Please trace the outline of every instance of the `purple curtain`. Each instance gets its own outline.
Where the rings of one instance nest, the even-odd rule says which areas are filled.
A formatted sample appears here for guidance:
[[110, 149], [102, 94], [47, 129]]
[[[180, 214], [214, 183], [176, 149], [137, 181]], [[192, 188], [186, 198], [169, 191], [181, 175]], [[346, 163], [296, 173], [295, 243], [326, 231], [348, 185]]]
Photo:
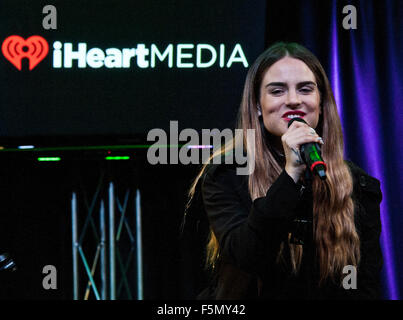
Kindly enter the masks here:
[[402, 214], [403, 204], [400, 196], [402, 192], [402, 149], [399, 141], [403, 134], [401, 123], [403, 110], [403, 99], [402, 75], [398, 73], [403, 67], [403, 53], [401, 44], [403, 39], [403, 25], [397, 17], [403, 13], [401, 4], [397, 1], [364, 1], [350, 2], [357, 8], [357, 29], [347, 31], [342, 27], [340, 15], [342, 8], [337, 0], [333, 0], [331, 35], [331, 79], [343, 124], [347, 155], [369, 173], [380, 180], [383, 197], [381, 205], [381, 217], [382, 227], [381, 242], [384, 259], [383, 277], [385, 298], [399, 300], [399, 287], [403, 282], [397, 271], [403, 262], [402, 257], [398, 256], [403, 246], [403, 239], [401, 234], [403, 219]]

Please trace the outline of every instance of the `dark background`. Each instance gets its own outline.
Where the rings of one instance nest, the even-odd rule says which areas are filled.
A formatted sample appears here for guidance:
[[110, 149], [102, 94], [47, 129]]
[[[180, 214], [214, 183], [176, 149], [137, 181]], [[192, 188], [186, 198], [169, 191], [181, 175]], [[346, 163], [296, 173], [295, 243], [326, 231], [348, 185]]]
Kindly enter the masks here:
[[[265, 1], [255, 1], [251, 4], [244, 1], [234, 1], [230, 4], [219, 1], [204, 1], [202, 5], [187, 1], [53, 1], [58, 13], [57, 30], [44, 30], [42, 26], [42, 7], [49, 2], [17, 0], [0, 2], [0, 19], [2, 23], [0, 40], [16, 33], [25, 39], [32, 35], [39, 35], [45, 38], [49, 45], [49, 53], [34, 70], [28, 72], [28, 60], [23, 59], [23, 70], [20, 72], [2, 56], [0, 63], [0, 84], [2, 92], [0, 100], [0, 137], [2, 142], [17, 141], [24, 144], [84, 144], [89, 141], [93, 143], [99, 142], [101, 136], [117, 139], [123, 137], [132, 139], [141, 138], [152, 128], [169, 128], [169, 120], [178, 120], [181, 128], [225, 128], [234, 126], [234, 119], [239, 105], [246, 69], [242, 63], [236, 62], [229, 68], [220, 68], [218, 64], [220, 43], [225, 45], [225, 64], [229, 58], [236, 43], [241, 45], [249, 65], [264, 48]], [[149, 50], [154, 43], [162, 54], [169, 43], [173, 45], [173, 67], [169, 69], [167, 60], [160, 62], [156, 57], [156, 66], [143, 69], [137, 66], [136, 57], [132, 59], [131, 68], [78, 68], [76, 59], [71, 69], [64, 68], [56, 69], [52, 67], [53, 44], [56, 41], [73, 43], [73, 51], [78, 50], [78, 43], [87, 42], [87, 52], [92, 48], [134, 48], [142, 42]], [[217, 50], [217, 61], [213, 66], [205, 69], [196, 68], [196, 44], [210, 44]], [[193, 58], [182, 61], [194, 63], [194, 68], [176, 68], [176, 44], [194, 44], [194, 49], [185, 49], [183, 53], [193, 53]], [[203, 53], [204, 61], [209, 58], [209, 54]]]
[[[0, 218], [0, 252], [8, 251], [16, 262], [19, 270], [1, 276], [0, 296], [4, 298], [31, 299], [72, 299], [71, 194], [77, 192], [80, 200], [79, 223], [81, 228], [85, 220], [85, 194], [90, 201], [101, 180], [100, 196], [106, 199], [108, 182], [114, 181], [120, 199], [128, 189], [132, 196], [137, 188], [141, 191], [142, 202], [144, 274], [144, 299], [193, 299], [204, 285], [205, 277], [202, 271], [206, 225], [197, 225], [197, 207], [183, 238], [180, 232], [187, 191], [200, 166], [196, 165], [149, 165], [146, 160], [146, 149], [112, 150], [111, 155], [131, 155], [131, 161], [103, 161], [108, 149], [96, 151], [89, 150], [61, 151], [1, 151], [0, 164], [2, 207]], [[374, 39], [376, 61], [388, 60], [388, 50], [384, 42], [391, 38], [396, 44], [396, 52], [401, 52], [401, 24], [399, 20], [399, 1], [336, 1], [286, 1], [244, 1], [206, 1], [201, 4], [187, 1], [115, 1], [54, 1], [50, 3], [38, 1], [1, 1], [0, 6], [0, 40], [13, 33], [26, 37], [33, 34], [43, 35], [51, 46], [54, 40], [89, 43], [89, 47], [129, 47], [138, 43], [156, 43], [161, 51], [167, 43], [225, 43], [227, 48], [240, 42], [250, 65], [262, 50], [276, 41], [297, 41], [312, 50], [321, 62], [330, 78], [332, 9], [336, 8], [337, 27], [340, 46], [339, 54], [343, 79], [344, 131], [348, 158], [367, 170], [364, 152], [365, 143], [356, 124], [363, 118], [355, 107], [357, 103], [353, 88], [351, 49], [351, 34], [367, 34], [361, 27], [365, 24], [375, 27], [369, 34]], [[50, 55], [31, 72], [26, 69], [19, 73], [4, 57], [0, 56], [0, 136], [3, 145], [33, 144], [43, 146], [80, 146], [131, 143], [144, 144], [147, 130], [158, 127], [167, 129], [170, 120], [178, 120], [180, 128], [218, 128], [233, 127], [247, 69], [235, 66], [229, 69], [209, 68], [205, 70], [156, 68], [140, 70], [136, 67], [128, 69], [50, 69]], [[385, 165], [386, 179], [381, 179], [390, 200], [388, 216], [392, 225], [387, 234], [394, 246], [395, 287], [401, 288], [403, 259], [400, 254], [403, 243], [400, 235], [402, 206], [399, 188], [400, 167], [398, 155], [388, 158], [382, 155], [381, 162]], [[390, 131], [398, 121], [391, 119], [397, 115], [390, 110], [392, 102], [399, 103], [387, 89], [390, 76], [380, 62], [376, 71], [381, 84], [377, 90], [383, 100], [382, 128], [389, 139], [383, 140], [385, 150], [396, 150]], [[359, 11], [359, 29], [355, 32], [342, 29], [342, 6], [353, 3]], [[58, 9], [58, 31], [45, 31], [42, 27], [42, 6], [53, 3]], [[58, 271], [58, 289], [46, 291], [42, 287], [42, 267], [49, 264], [55, 265]], [[84, 241], [88, 258], [93, 260], [95, 244], [90, 234]], [[62, 162], [40, 163], [35, 160], [40, 155], [62, 156]], [[81, 286], [80, 299], [86, 284], [84, 271], [80, 263]], [[383, 277], [385, 299], [389, 298], [387, 282], [385, 273]], [[127, 239], [120, 244], [122, 252], [128, 252]], [[387, 32], [386, 23], [395, 26], [394, 33]], [[128, 299], [123, 290], [117, 298]], [[386, 7], [392, 8], [392, 16], [386, 14]], [[131, 283], [133, 291], [136, 284], [132, 274]], [[365, 52], [366, 46], [356, 43]], [[133, 206], [129, 211], [133, 220]]]

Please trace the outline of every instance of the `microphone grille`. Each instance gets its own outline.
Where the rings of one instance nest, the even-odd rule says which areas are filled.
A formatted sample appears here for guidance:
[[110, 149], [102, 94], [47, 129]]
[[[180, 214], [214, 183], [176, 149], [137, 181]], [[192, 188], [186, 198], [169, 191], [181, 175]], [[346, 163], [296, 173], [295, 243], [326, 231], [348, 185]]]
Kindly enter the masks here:
[[294, 121], [298, 121], [306, 124], [306, 121], [301, 118], [297, 117], [293, 118], [288, 122], [288, 127], [292, 126], [291, 125]]

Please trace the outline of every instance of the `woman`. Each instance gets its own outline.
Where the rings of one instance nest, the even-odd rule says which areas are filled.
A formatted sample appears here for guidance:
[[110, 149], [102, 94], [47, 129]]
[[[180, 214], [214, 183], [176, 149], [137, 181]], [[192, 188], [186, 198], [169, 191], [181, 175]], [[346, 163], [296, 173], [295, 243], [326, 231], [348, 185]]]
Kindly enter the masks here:
[[[276, 43], [259, 56], [248, 72], [238, 119], [238, 127], [246, 134], [246, 129], [255, 129], [255, 168], [249, 176], [236, 175], [236, 165], [218, 164], [206, 164], [194, 182], [190, 191], [190, 199], [200, 184], [204, 207], [211, 230], [207, 250], [207, 265], [214, 276], [211, 284], [198, 298], [233, 299], [331, 299], [380, 298], [380, 272], [382, 265], [382, 255], [379, 242], [381, 228], [379, 204], [382, 198], [379, 181], [369, 176], [362, 169], [343, 159], [343, 139], [340, 121], [329, 81], [320, 63], [314, 55], [305, 48], [295, 43]], [[326, 164], [326, 180], [321, 180], [318, 176], [310, 174], [302, 160], [299, 151], [301, 145], [310, 142], [320, 143], [322, 156]], [[210, 157], [222, 156], [238, 146], [234, 143]], [[289, 120], [297, 115], [307, 123], [295, 121], [288, 127]], [[247, 153], [252, 147], [244, 140]]]

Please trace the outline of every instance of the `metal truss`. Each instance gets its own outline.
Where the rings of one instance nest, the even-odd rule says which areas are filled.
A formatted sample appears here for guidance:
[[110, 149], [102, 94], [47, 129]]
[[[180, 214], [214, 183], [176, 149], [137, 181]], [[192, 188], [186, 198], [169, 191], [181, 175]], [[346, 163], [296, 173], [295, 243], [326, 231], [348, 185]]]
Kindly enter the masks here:
[[[125, 190], [123, 202], [115, 195], [115, 186], [113, 182], [108, 183], [107, 192], [101, 192], [104, 186], [102, 176], [90, 203], [89, 203], [84, 189], [80, 194], [73, 192], [71, 202], [72, 242], [73, 278], [73, 300], [81, 299], [88, 300], [92, 291], [96, 300], [115, 300], [123, 296], [123, 290], [126, 294], [126, 299], [143, 299], [143, 282], [141, 224], [141, 213], [140, 192], [138, 188], [134, 193], [129, 189]], [[133, 208], [132, 212], [135, 216], [134, 222], [135, 226], [131, 227], [129, 222], [129, 207]], [[85, 274], [85, 290], [80, 293], [80, 279], [80, 274]], [[85, 241], [92, 230], [92, 239], [96, 244], [91, 246]], [[120, 248], [129, 248], [129, 254], [125, 257], [121, 252]], [[86, 216], [80, 210], [82, 201], [85, 205]], [[78, 219], [85, 218], [80, 232]], [[123, 241], [122, 236], [126, 230], [128, 241]], [[91, 264], [88, 257], [91, 251], [94, 257]], [[108, 209], [105, 213], [105, 198], [107, 198]], [[84, 270], [79, 270], [79, 263], [80, 259]], [[130, 282], [128, 275], [137, 280]], [[99, 207], [99, 213], [96, 215], [96, 207]], [[131, 267], [132, 260], [135, 264], [135, 268]], [[134, 298], [132, 291], [137, 291]], [[119, 273], [119, 281], [116, 280]]]

